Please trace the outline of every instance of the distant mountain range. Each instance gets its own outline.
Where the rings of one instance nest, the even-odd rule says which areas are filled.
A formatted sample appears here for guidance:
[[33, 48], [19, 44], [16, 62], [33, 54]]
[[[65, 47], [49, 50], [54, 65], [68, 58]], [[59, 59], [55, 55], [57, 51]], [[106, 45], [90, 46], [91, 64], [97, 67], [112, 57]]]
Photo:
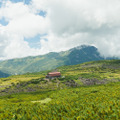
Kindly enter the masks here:
[[[45, 70], [49, 70], [54, 69], [60, 66], [67, 65], [72, 65], [79, 64], [85, 62], [101, 60], [104, 60], [105, 58], [101, 56], [96, 47], [92, 46], [88, 46], [82, 45], [84, 46], [79, 46], [74, 48], [67, 51], [59, 52], [60, 53], [52, 52], [47, 54], [34, 57], [30, 57], [14, 59], [2, 61], [0, 63], [0, 71], [4, 73], [13, 75], [14, 74], [23, 74], [29, 72], [37, 72]], [[115, 59], [113, 58], [106, 58], [109, 59]], [[1, 78], [3, 76], [2, 74]]]

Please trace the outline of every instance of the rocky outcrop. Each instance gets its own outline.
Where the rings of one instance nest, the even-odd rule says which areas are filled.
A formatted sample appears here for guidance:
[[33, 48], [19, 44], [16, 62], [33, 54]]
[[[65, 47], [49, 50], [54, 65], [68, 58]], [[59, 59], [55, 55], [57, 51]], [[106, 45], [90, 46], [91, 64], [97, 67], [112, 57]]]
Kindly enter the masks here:
[[69, 87], [77, 87], [78, 86], [76, 82], [73, 80], [69, 80], [65, 82], [65, 86], [66, 85]]

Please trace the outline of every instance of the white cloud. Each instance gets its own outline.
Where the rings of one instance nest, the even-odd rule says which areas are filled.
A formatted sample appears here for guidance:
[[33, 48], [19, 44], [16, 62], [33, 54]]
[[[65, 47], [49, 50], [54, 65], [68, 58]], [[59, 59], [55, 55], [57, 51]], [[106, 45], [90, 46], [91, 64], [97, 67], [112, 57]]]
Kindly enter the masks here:
[[[24, 57], [30, 55], [37, 55], [46, 53], [52, 51], [57, 51], [66, 50], [73, 47], [80, 45], [85, 44], [95, 45], [99, 50], [102, 55], [107, 57], [116, 56], [120, 57], [120, 36], [119, 38], [120, 30], [120, 17], [119, 13], [120, 9], [120, 1], [118, 0], [80, 0], [33, 0], [29, 5], [25, 5], [25, 4], [21, 2], [17, 3], [13, 3], [9, 1], [5, 2], [3, 6], [0, 9], [0, 20], [3, 16], [9, 24], [5, 26], [0, 25], [0, 49], [2, 52], [0, 53], [1, 59], [3, 58], [5, 59], [17, 57]], [[23, 38], [28, 38], [36, 36], [38, 34], [48, 34], [40, 39], [41, 48], [30, 48], [29, 44]], [[47, 13], [45, 17], [43, 17], [38, 14], [41, 10]]]
[[[120, 1], [118, 0], [91, 0], [92, 1], [86, 0], [68, 0], [64, 1], [64, 0], [59, 1], [53, 0], [48, 1], [46, 0], [44, 3], [44, 5], [48, 11], [48, 16], [50, 23], [50, 27], [52, 32], [52, 36], [51, 33], [48, 37], [48, 41], [46, 43], [53, 51], [57, 51], [67, 49], [78, 45], [87, 44], [91, 44], [97, 46], [102, 55], [107, 57], [116, 56], [120, 57], [120, 48], [119, 46], [120, 42], [119, 38], [120, 24], [120, 17], [119, 13], [120, 9]], [[34, 4], [40, 5], [38, 0], [33, 0]]]

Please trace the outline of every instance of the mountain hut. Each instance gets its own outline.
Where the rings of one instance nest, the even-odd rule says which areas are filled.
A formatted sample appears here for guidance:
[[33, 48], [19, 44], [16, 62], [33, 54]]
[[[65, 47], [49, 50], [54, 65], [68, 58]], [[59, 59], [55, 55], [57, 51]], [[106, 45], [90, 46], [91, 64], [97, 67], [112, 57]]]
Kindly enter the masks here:
[[51, 72], [47, 74], [46, 77], [46, 78], [50, 78], [49, 79], [61, 77], [61, 73], [59, 72]]

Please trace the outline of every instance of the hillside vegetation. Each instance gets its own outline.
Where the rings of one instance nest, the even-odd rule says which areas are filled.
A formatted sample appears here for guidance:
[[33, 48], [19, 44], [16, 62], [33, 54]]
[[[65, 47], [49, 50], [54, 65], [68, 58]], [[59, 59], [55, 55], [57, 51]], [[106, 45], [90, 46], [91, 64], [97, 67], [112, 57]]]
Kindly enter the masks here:
[[[56, 79], [49, 82], [46, 79], [45, 81], [45, 77], [49, 71], [44, 71], [36, 73], [28, 73], [21, 75], [14, 75], [7, 78], [1, 78], [0, 81], [0, 90], [8, 89], [5, 91], [13, 93], [16, 92], [20, 92], [24, 91], [25, 92], [41, 90], [46, 89], [57, 89], [58, 87], [61, 88], [59, 89], [73, 86], [92, 85], [101, 84], [105, 84], [111, 82], [116, 82], [120, 81], [120, 60], [103, 60], [101, 61], [97, 61], [89, 62], [81, 64], [75, 65], [71, 65], [63, 66], [59, 67], [51, 71], [60, 71], [63, 77], [56, 80]], [[58, 84], [60, 85], [57, 85]]]
[[56, 79], [49, 81], [45, 80], [45, 75], [50, 71], [44, 71], [37, 73], [27, 73], [27, 74], [11, 76], [7, 78], [0, 78], [0, 106], [1, 107], [0, 112], [0, 116], [1, 120], [31, 120], [68, 120], [66, 119], [73, 120], [97, 120], [95, 119], [102, 120], [108, 120], [106, 119], [113, 120], [120, 119], [120, 80], [120, 60], [103, 60], [101, 61], [96, 61], [75, 65], [65, 66], [59, 67], [54, 70], [62, 72], [62, 78]]
[[42, 55], [33, 57], [29, 57], [17, 59], [13, 59], [0, 62], [0, 70], [3, 72], [14, 75], [17, 74], [23, 74], [28, 72], [32, 73], [33, 72], [37, 72], [45, 70], [49, 70], [54, 69], [60, 66], [67, 65], [72, 65], [79, 64], [85, 62], [99, 60], [105, 59], [104, 58], [100, 56], [99, 52], [96, 50], [98, 49], [93, 46], [81, 46], [79, 47], [78, 47], [71, 49], [67, 51], [57, 53], [53, 52], [49, 53], [45, 55]]
[[0, 78], [4, 78], [10, 76], [10, 75], [1, 71], [0, 72]]
[[56, 91], [37, 92], [31, 93], [17, 94], [5, 96], [0, 97], [0, 108], [1, 106], [0, 112], [0, 116], [1, 120], [5, 120], [3, 119], [10, 120], [60, 120], [65, 120], [69, 119], [70, 120], [116, 120], [120, 119], [120, 97], [119, 99], [120, 93], [120, 83], [114, 84], [116, 83], [112, 84], [97, 86], [86, 87], [74, 88], [67, 89]]

